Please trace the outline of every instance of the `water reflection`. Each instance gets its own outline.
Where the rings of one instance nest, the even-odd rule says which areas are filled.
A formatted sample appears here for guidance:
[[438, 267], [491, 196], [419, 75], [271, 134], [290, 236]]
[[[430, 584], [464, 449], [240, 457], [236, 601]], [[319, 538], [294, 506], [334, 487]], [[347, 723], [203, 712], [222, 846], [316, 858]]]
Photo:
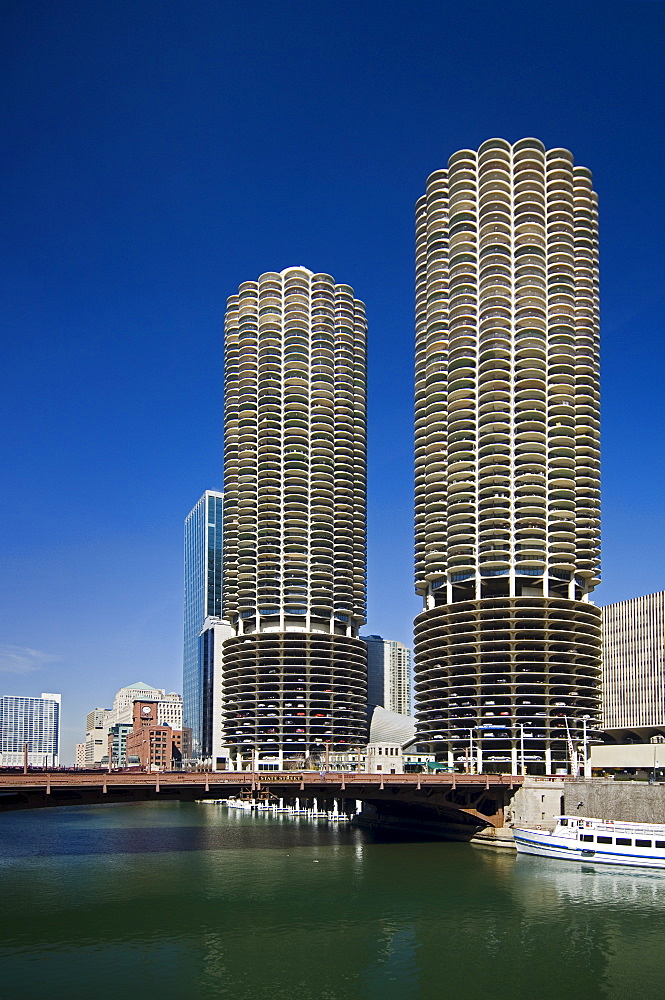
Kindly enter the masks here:
[[609, 870], [478, 850], [468, 845], [379, 836], [348, 826], [285, 816], [251, 816], [210, 806], [149, 804], [4, 815], [0, 820], [0, 860], [5, 904], [0, 910], [0, 957], [3, 961], [2, 1000], [41, 996], [46, 981], [50, 998], [87, 996], [93, 982], [95, 1000], [118, 996], [119, 983], [139, 983], [144, 1000], [156, 997], [310, 1000], [427, 1000], [492, 991], [516, 1000], [558, 1000], [579, 995], [588, 1000], [619, 1000], [629, 988], [645, 1000], [661, 997], [665, 966], [661, 943], [665, 929], [665, 876], [658, 873]]
[[632, 910], [645, 908], [650, 911], [661, 908], [665, 886], [665, 876], [661, 872], [647, 870], [614, 868], [576, 862], [553, 862], [547, 859], [517, 856], [514, 869], [514, 891], [526, 900], [547, 893], [554, 897], [552, 902], [558, 904], [577, 904], [609, 906], [618, 904], [621, 909], [629, 905]]

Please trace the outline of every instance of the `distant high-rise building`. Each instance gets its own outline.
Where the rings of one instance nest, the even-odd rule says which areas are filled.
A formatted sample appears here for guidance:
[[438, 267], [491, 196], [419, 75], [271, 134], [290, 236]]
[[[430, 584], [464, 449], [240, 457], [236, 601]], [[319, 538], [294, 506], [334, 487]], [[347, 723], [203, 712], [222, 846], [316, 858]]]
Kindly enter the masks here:
[[369, 707], [380, 705], [389, 711], [411, 716], [413, 710], [412, 697], [411, 650], [399, 641], [386, 640], [379, 636], [360, 636], [366, 644], [368, 652], [368, 703]]
[[336, 284], [330, 276], [295, 267], [243, 283], [228, 303], [225, 326], [225, 393], [224, 560], [223, 615], [238, 633], [224, 642], [225, 737], [239, 755], [258, 754], [259, 765], [271, 766], [319, 752], [324, 744], [356, 743], [366, 735], [366, 650], [357, 633], [366, 616], [366, 324], [364, 307], [349, 286]]
[[158, 707], [158, 725], [168, 725], [173, 729], [179, 731], [183, 729], [183, 711], [182, 698], [180, 694], [156, 688], [140, 681], [119, 689], [116, 693], [111, 709], [98, 708], [87, 714], [86, 722], [86, 766], [98, 766], [108, 761], [109, 735], [113, 729], [114, 738], [123, 732], [115, 727], [132, 724], [135, 701], [139, 699], [154, 701]]
[[183, 713], [184, 725], [192, 730], [192, 753], [195, 758], [208, 758], [212, 754], [211, 731], [204, 724], [213, 695], [213, 676], [205, 675], [201, 633], [207, 618], [220, 620], [222, 611], [222, 575], [223, 553], [222, 543], [223, 493], [207, 490], [186, 517], [184, 536], [184, 645], [183, 668]]
[[178, 693], [158, 689], [158, 722], [162, 725], [167, 725], [176, 730], [180, 730], [184, 728], [183, 716], [183, 697]]
[[119, 689], [114, 696], [113, 707], [109, 711], [107, 722], [109, 727], [118, 723], [132, 723], [134, 702], [138, 699], [155, 700], [158, 704], [158, 721], [160, 725], [168, 725], [175, 729], [181, 729], [183, 725], [183, 700], [181, 694], [156, 688], [140, 681]]
[[86, 742], [82, 742], [75, 745], [75, 767], [80, 768], [84, 768], [86, 765]]
[[647, 740], [652, 737], [665, 735], [665, 591], [624, 601], [603, 608], [603, 701], [602, 728], [613, 733], [619, 742], [634, 741], [636, 737]]
[[40, 697], [32, 697], [5, 695], [0, 698], [0, 766], [18, 766], [24, 764], [26, 744], [29, 764], [35, 766], [58, 766], [59, 760], [61, 694], [43, 693]]
[[514, 143], [492, 138], [475, 151], [461, 150], [428, 179], [426, 194], [417, 203], [416, 374], [416, 588], [426, 608], [416, 620], [415, 665], [419, 737], [461, 761], [471, 746], [481, 768], [515, 771], [522, 743], [527, 766], [540, 771], [566, 766], [571, 746], [582, 738], [584, 723], [597, 724], [600, 706], [600, 612], [588, 600], [599, 579], [599, 335], [597, 203], [589, 170], [576, 164], [567, 149], [547, 149], [534, 138]]
[[374, 706], [385, 707], [385, 643], [382, 637], [378, 635], [368, 635], [360, 637], [367, 647], [367, 675], [368, 691], [367, 700], [370, 713]]
[[86, 767], [93, 767], [100, 766], [107, 757], [108, 751], [108, 731], [112, 713], [110, 709], [96, 708], [87, 714], [86, 721]]

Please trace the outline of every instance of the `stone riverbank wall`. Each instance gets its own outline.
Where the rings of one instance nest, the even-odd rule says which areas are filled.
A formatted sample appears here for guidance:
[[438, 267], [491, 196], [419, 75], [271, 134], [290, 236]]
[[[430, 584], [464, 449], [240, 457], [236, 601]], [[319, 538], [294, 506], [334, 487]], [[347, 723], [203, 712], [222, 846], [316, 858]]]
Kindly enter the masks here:
[[565, 781], [564, 801], [566, 814], [613, 820], [665, 824], [665, 784], [653, 784], [637, 781], [617, 781], [609, 779], [594, 778], [592, 779], [569, 779]]

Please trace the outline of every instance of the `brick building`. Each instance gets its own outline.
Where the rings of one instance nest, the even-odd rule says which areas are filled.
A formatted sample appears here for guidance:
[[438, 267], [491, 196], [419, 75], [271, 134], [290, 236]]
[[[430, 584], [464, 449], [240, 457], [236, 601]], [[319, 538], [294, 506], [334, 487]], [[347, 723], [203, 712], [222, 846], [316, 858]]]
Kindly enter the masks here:
[[142, 767], [151, 770], [171, 770], [191, 754], [191, 731], [187, 729], [175, 730], [169, 726], [158, 722], [158, 701], [136, 700], [133, 707], [132, 731], [126, 736], [126, 757], [128, 762], [135, 758]]

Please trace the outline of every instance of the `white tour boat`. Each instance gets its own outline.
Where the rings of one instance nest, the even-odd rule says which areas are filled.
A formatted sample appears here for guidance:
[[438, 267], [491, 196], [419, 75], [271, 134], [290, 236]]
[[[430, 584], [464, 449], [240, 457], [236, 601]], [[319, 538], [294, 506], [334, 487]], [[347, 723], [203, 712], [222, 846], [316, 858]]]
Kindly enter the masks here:
[[528, 828], [514, 828], [513, 833], [518, 853], [530, 854], [558, 859], [627, 866], [633, 866], [665, 869], [665, 824], [649, 824], [633, 822], [622, 822], [575, 816], [559, 816], [555, 827], [552, 831]]

